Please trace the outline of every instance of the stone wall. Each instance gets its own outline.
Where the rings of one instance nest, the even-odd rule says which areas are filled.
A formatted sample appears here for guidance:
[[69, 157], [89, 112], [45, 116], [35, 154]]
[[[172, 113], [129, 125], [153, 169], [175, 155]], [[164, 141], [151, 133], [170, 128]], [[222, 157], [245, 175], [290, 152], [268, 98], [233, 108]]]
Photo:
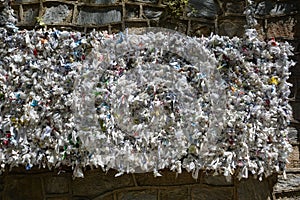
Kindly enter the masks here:
[[[286, 182], [281, 175], [273, 193], [272, 187], [278, 177], [274, 176], [261, 182], [253, 179], [239, 181], [235, 180], [227, 182], [221, 177], [206, 176], [202, 175], [200, 179], [195, 182], [188, 173], [181, 174], [176, 180], [175, 175], [165, 171], [162, 177], [154, 179], [152, 174], [145, 174], [125, 175], [114, 179], [115, 172], [111, 171], [107, 174], [97, 171], [88, 171], [85, 178], [72, 180], [72, 176], [68, 170], [57, 175], [57, 171], [34, 170], [29, 172], [17, 169], [2, 176], [0, 180], [1, 199], [78, 199], [203, 199], [252, 199], [285, 198], [300, 198], [300, 158], [299, 154], [300, 144], [300, 48], [300, 2], [292, 0], [256, 0], [256, 17], [259, 23], [257, 27], [262, 39], [273, 38], [277, 40], [285, 40], [291, 42], [295, 48], [294, 60], [298, 62], [296, 66], [291, 69], [290, 81], [293, 85], [290, 103], [293, 107], [294, 115], [291, 125], [289, 138], [293, 148], [287, 173], [288, 180]], [[208, 35], [212, 32], [222, 35], [235, 36], [242, 36], [246, 22], [243, 12], [246, 5], [247, 0], [190, 0], [190, 4], [193, 9], [188, 9], [175, 18], [165, 0], [81, 0], [77, 1], [51, 0], [15, 0], [12, 5], [18, 17], [18, 27], [27, 29], [38, 28], [45, 26], [69, 30], [78, 30], [84, 32], [94, 29], [112, 32], [118, 32], [128, 28], [156, 26], [169, 28], [194, 36]]]
[[[168, 5], [167, 0], [80, 0], [76, 1], [68, 0], [16, 0], [12, 4], [18, 16], [18, 26], [26, 28], [32, 28], [37, 26], [41, 22], [45, 24], [49, 27], [67, 28], [85, 31], [93, 29], [109, 30], [111, 32], [117, 32], [129, 27], [138, 27], [157, 26], [175, 29], [190, 35], [208, 35], [212, 32], [222, 35], [235, 36], [242, 36], [246, 22], [243, 12], [247, 1], [243, 0], [190, 0], [190, 8], [185, 11], [175, 19], [172, 10], [168, 9]], [[294, 31], [300, 26], [296, 23], [299, 16], [299, 2], [291, 0], [278, 1], [272, 0], [260, 1], [256, 8], [256, 16], [260, 25], [262, 36], [269, 38], [273, 37], [288, 40], [293, 40], [300, 35]]]
[[15, 168], [12, 172], [5, 174], [1, 180], [2, 200], [30, 200], [34, 199], [59, 200], [139, 200], [165, 200], [169, 199], [176, 200], [197, 200], [208, 199], [215, 200], [220, 199], [224, 200], [239, 199], [247, 200], [260, 199], [271, 199], [274, 195], [271, 190], [277, 179], [276, 174], [260, 182], [252, 177], [247, 180], [240, 181], [232, 179], [227, 180], [222, 176], [212, 176], [205, 173], [202, 173], [197, 180], [193, 179], [190, 173], [185, 172], [176, 177], [176, 174], [167, 170], [162, 172], [163, 176], [155, 178], [152, 173], [140, 174], [129, 174], [118, 177], [113, 176], [118, 172], [111, 170], [107, 173], [97, 170], [90, 171], [85, 172], [85, 179], [77, 178], [73, 180], [70, 172], [66, 171], [57, 175], [58, 171], [53, 171], [49, 172], [40, 170], [23, 171]]

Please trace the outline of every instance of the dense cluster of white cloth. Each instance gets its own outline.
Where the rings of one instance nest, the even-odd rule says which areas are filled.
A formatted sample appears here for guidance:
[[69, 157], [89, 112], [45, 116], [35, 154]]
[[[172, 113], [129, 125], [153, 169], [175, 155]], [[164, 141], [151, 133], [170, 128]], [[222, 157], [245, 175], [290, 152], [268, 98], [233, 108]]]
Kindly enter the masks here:
[[184, 169], [191, 172], [196, 179], [200, 170], [211, 170], [229, 177], [236, 171], [239, 178], [248, 177], [248, 172], [262, 177], [284, 170], [290, 148], [287, 136], [287, 129], [291, 115], [291, 108], [287, 101], [290, 93], [288, 80], [290, 67], [294, 64], [290, 59], [292, 48], [288, 43], [277, 42], [273, 39], [267, 42], [258, 40], [255, 29], [247, 29], [244, 38], [231, 38], [215, 35], [209, 37], [193, 38], [172, 31], [150, 29], [142, 34], [127, 33], [111, 34], [94, 31], [86, 34], [49, 29], [31, 30], [18, 30], [12, 27], [0, 27], [0, 105], [1, 109], [0, 130], [0, 155], [1, 171], [5, 170], [5, 165], [13, 166], [24, 165], [28, 170], [34, 165], [46, 167], [72, 166], [76, 177], [83, 176], [82, 168], [87, 166], [117, 169], [121, 174], [126, 173], [153, 171], [155, 176], [159, 176], [159, 169], [168, 168], [179, 173]]

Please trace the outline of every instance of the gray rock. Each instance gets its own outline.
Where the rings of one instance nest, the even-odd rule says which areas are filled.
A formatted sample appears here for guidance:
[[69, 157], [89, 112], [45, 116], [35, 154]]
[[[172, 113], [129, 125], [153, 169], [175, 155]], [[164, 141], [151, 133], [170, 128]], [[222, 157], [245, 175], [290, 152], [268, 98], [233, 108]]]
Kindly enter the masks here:
[[70, 11], [70, 10], [67, 5], [61, 4], [60, 5], [51, 7], [46, 9], [45, 13], [43, 17], [43, 22], [47, 24], [57, 23], [64, 22], [68, 16]]
[[214, 17], [218, 14], [219, 10], [219, 6], [217, 4], [214, 0], [190, 0], [189, 2], [189, 6], [195, 11], [190, 11], [188, 12], [188, 16], [195, 17]]
[[100, 12], [90, 12], [82, 10], [79, 13], [78, 17], [77, 24], [82, 25], [90, 24], [94, 25], [109, 24], [107, 23], [120, 22], [121, 20], [121, 12], [117, 10], [104, 11]]
[[225, 20], [221, 22], [220, 21], [219, 28], [219, 34], [222, 35], [226, 35], [230, 37], [237, 36], [242, 36], [244, 33], [244, 28], [245, 22], [241, 21], [233, 20]]
[[293, 143], [297, 143], [298, 141], [298, 132], [296, 128], [294, 127], [289, 127], [288, 130], [288, 137], [290, 142]]
[[30, 23], [34, 23], [36, 21], [36, 17], [37, 17], [39, 13], [39, 9], [34, 7], [32, 7], [28, 9], [23, 11], [23, 22], [30, 24]]
[[160, 11], [156, 11], [151, 9], [146, 8], [145, 10], [144, 8], [144, 14], [146, 18], [150, 19], [159, 18], [162, 14], [164, 12]]
[[274, 186], [274, 192], [276, 193], [287, 192], [296, 191], [300, 191], [300, 174], [287, 174], [287, 179], [284, 179], [282, 175], [280, 175], [278, 179], [278, 183]]
[[227, 13], [240, 13], [240, 14], [244, 12], [245, 10], [245, 3], [243, 2], [230, 2], [226, 3], [225, 9]]
[[98, 4], [112, 4], [116, 2], [116, 0], [92, 0], [89, 2], [93, 3]]

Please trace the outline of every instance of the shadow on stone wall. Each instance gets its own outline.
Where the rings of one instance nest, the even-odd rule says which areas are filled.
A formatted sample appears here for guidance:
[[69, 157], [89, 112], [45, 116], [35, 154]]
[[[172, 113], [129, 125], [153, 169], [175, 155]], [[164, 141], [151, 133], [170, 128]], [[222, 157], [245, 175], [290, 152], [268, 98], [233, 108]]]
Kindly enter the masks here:
[[202, 172], [197, 180], [193, 179], [190, 173], [185, 171], [176, 177], [176, 173], [165, 170], [161, 172], [163, 176], [155, 178], [152, 173], [136, 174], [128, 174], [115, 178], [116, 171], [110, 170], [106, 173], [100, 170], [87, 170], [85, 173], [85, 178], [80, 178], [72, 179], [72, 175], [71, 170], [51, 171], [35, 169], [27, 171], [20, 168], [16, 168], [9, 172], [4, 174], [1, 179], [1, 189], [2, 199], [7, 200], [15, 200], [19, 199], [26, 200], [38, 199], [65, 200], [69, 199], [78, 200], [113, 200], [120, 199], [127, 200], [140, 199], [147, 200], [170, 199], [174, 200], [203, 199], [219, 200], [229, 199], [241, 199], [245, 200], [264, 199], [272, 199], [273, 193], [272, 189], [277, 180], [276, 174], [261, 181], [250, 177], [249, 179], [240, 181], [233, 179], [226, 180], [224, 176], [216, 176]]

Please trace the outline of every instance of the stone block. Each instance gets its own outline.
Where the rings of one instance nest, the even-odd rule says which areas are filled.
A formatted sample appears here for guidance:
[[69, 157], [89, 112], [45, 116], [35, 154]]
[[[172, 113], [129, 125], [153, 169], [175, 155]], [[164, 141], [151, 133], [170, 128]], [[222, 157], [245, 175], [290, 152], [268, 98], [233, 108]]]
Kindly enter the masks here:
[[35, 176], [25, 175], [23, 176], [7, 176], [5, 179], [5, 187], [3, 193], [3, 200], [15, 200], [19, 199], [26, 200], [39, 199], [43, 199], [43, 196], [42, 183], [40, 178]]
[[178, 174], [177, 178], [175, 172], [171, 172], [167, 170], [163, 170], [159, 172], [163, 175], [160, 177], [154, 177], [152, 173], [135, 174], [135, 177], [138, 185], [143, 186], [161, 186], [176, 185], [193, 184], [198, 182], [199, 184], [199, 179], [198, 181], [192, 178], [191, 174], [185, 171], [181, 174]]
[[261, 181], [252, 177], [250, 177], [247, 179], [241, 179], [243, 180], [237, 182], [236, 186], [237, 194], [237, 199], [250, 200], [263, 200], [272, 199], [272, 189], [275, 184], [277, 180], [277, 175], [273, 175], [266, 178], [265, 178]]
[[[300, 161], [299, 163], [300, 157], [299, 152], [300, 148], [299, 150], [299, 145], [295, 146], [293, 146], [293, 150], [288, 159], [289, 161], [289, 163], [287, 163], [287, 168], [300, 168]], [[299, 188], [300, 186], [300, 181], [299, 183]], [[299, 178], [300, 180], [300, 175]]]
[[296, 191], [300, 191], [300, 174], [296, 174], [297, 173], [293, 174], [287, 174], [287, 179], [283, 179], [285, 178], [281, 175], [278, 176], [278, 181], [274, 187], [274, 192], [277, 193], [289, 192]]
[[83, 179], [77, 178], [73, 181], [72, 182], [72, 192], [74, 196], [93, 196], [97, 195], [116, 189], [126, 187], [134, 186], [134, 184], [131, 176], [126, 174], [119, 177], [114, 176], [117, 172], [113, 170], [108, 170], [110, 171], [106, 174], [99, 170], [95, 170], [91, 171], [85, 172], [85, 176]]
[[[1, 176], [0, 181], [0, 192], [2, 192], [3, 191], [5, 186], [3, 178]], [[0, 198], [1, 200], [1, 196], [0, 194]]]
[[147, 200], [157, 200], [157, 191], [155, 190], [145, 190], [143, 191], [129, 191], [123, 192], [118, 194], [118, 200], [142, 200], [140, 199]]
[[185, 188], [184, 186], [179, 189], [172, 189], [172, 188], [165, 190], [161, 190], [160, 193], [160, 199], [165, 200], [169, 199], [172, 200], [188, 200], [189, 198], [188, 190], [186, 186]]
[[117, 0], [90, 0], [89, 3], [98, 4], [102, 4], [107, 5], [112, 4], [117, 2]]
[[[101, 195], [97, 197], [93, 198], [93, 200], [115, 200], [114, 197], [113, 193], [112, 195], [108, 195], [104, 196]], [[90, 200], [88, 197], [87, 199], [81, 198], [74, 198], [71, 200]]]
[[209, 36], [213, 31], [214, 33], [214, 24], [206, 24], [201, 22], [193, 21], [192, 20], [191, 25], [190, 35], [198, 37], [205, 36]]
[[[67, 196], [63, 197], [50, 197], [46, 199], [48, 200], [69, 200], [69, 197]], [[85, 199], [80, 199], [83, 200]]]
[[60, 5], [55, 5], [47, 7], [43, 16], [42, 19], [45, 24], [52, 24], [69, 23], [71, 22], [72, 14], [72, 8], [69, 6], [65, 4], [58, 4]]
[[233, 187], [215, 187], [203, 185], [196, 185], [198, 186], [193, 186], [191, 190], [191, 199], [194, 200], [204, 200], [202, 199], [209, 200], [229, 200], [233, 199], [234, 194], [234, 190]]
[[229, 178], [228, 181], [224, 175], [217, 175], [215, 176], [208, 174], [203, 173], [202, 176], [202, 181], [203, 179], [202, 183], [209, 185], [216, 186], [228, 186], [233, 185], [233, 181], [232, 178]]
[[243, 1], [241, 2], [229, 2], [225, 3], [224, 9], [226, 13], [230, 13], [241, 14], [244, 12], [245, 8], [245, 2]]
[[[288, 127], [288, 138], [290, 143], [295, 144], [300, 142], [300, 138], [298, 138], [298, 136], [300, 133], [299, 131], [300, 131], [299, 129], [298, 131], [295, 127]], [[298, 158], [300, 158], [299, 156]]]
[[182, 33], [186, 33], [187, 31], [187, 21], [179, 20], [167, 19], [165, 20], [161, 20], [160, 24], [159, 26], [173, 30], [175, 30]]
[[148, 19], [154, 19], [158, 18], [162, 15], [163, 11], [162, 10], [158, 10], [150, 7], [144, 7], [143, 12], [144, 15], [143, 16]]
[[126, 21], [125, 23], [125, 27], [135, 27], [137, 28], [148, 27], [148, 22], [144, 20], [139, 20], [141, 21]]
[[90, 7], [92, 8], [81, 8], [78, 15], [77, 20], [77, 24], [80, 25], [102, 25], [117, 22], [121, 22], [121, 11], [116, 9], [111, 10], [109, 9], [98, 9], [94, 8]]
[[38, 17], [39, 11], [39, 5], [23, 5], [23, 17], [22, 15], [23, 20], [20, 22], [27, 24], [31, 24], [31, 25], [35, 24], [36, 20], [36, 17]]
[[[300, 74], [300, 52], [298, 55], [294, 56], [294, 60], [296, 63], [296, 65], [290, 68], [290, 72], [292, 73], [292, 76], [298, 76], [299, 78]], [[298, 91], [298, 88], [297, 89]]]
[[54, 176], [52, 177], [46, 177], [44, 181], [45, 185], [46, 193], [51, 194], [61, 194], [68, 193], [69, 191], [69, 184], [68, 179], [67, 177], [57, 176], [59, 177]]
[[286, 19], [277, 20], [279, 21], [269, 21], [267, 27], [267, 38], [277, 38], [292, 39], [290, 40], [294, 39], [294, 35], [295, 33], [294, 28], [296, 24], [296, 20], [294, 18], [290, 17]]
[[35, 3], [40, 1], [38, 0], [17, 0], [14, 2], [18, 4], [29, 3]]
[[224, 35], [231, 37], [232, 37], [236, 36], [241, 37], [244, 35], [244, 32], [245, 28], [244, 27], [246, 23], [247, 22], [235, 19], [227, 19], [225, 20], [221, 20], [219, 23], [219, 33], [217, 34]]
[[294, 102], [290, 102], [291, 105], [293, 110], [293, 117], [294, 119], [299, 121], [300, 119], [300, 101], [296, 101]]
[[289, 78], [288, 81], [288, 82], [292, 84], [292, 87], [290, 87], [291, 95], [290, 93], [289, 98], [294, 99], [292, 100], [300, 99], [300, 94], [298, 94], [298, 90], [300, 90], [300, 79], [296, 77], [293, 77], [293, 76]]
[[135, 18], [139, 18], [140, 12], [140, 7], [138, 6], [126, 6], [126, 13], [125, 17], [128, 19]]
[[211, 0], [189, 0], [189, 7], [192, 9], [188, 12], [188, 16], [193, 17], [204, 17], [213, 18], [217, 16], [220, 9], [218, 3], [217, 5], [217, 1]]

